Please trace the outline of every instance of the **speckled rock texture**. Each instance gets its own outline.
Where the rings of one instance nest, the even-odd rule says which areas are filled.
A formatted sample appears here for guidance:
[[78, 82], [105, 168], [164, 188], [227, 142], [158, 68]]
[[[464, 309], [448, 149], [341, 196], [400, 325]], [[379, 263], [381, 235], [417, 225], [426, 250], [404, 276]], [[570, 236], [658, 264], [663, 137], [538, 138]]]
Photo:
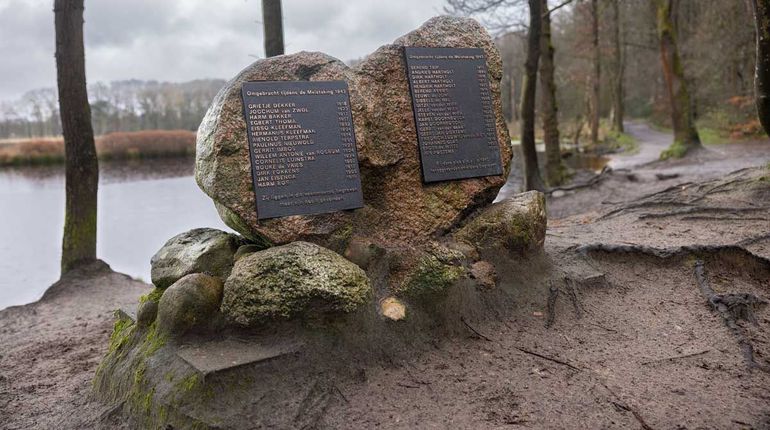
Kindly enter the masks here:
[[241, 326], [255, 326], [272, 319], [287, 319], [295, 316], [314, 312], [327, 313], [348, 313], [371, 301], [372, 295], [371, 285], [364, 271], [335, 252], [311, 243], [298, 241], [293, 243], [247, 254], [238, 260], [225, 284], [221, 310], [227, 319]]
[[159, 288], [166, 288], [186, 275], [194, 273], [206, 273], [224, 280], [228, 276], [233, 264], [233, 256], [242, 240], [236, 235], [210, 228], [197, 228], [172, 237], [163, 246], [151, 259], [151, 278], [154, 285]]
[[[223, 88], [213, 102], [198, 131], [196, 158], [196, 180], [203, 191], [211, 197], [225, 223], [253, 241], [280, 245], [300, 240], [316, 243], [343, 254], [353, 238], [360, 237], [386, 248], [402, 246], [419, 248], [429, 239], [445, 234], [461, 221], [468, 213], [491, 202], [506, 179], [511, 158], [510, 139], [503, 119], [500, 97], [502, 66], [500, 56], [489, 34], [473, 19], [441, 16], [431, 19], [416, 30], [377, 50], [353, 68], [323, 53], [303, 52], [260, 60], [249, 66]], [[248, 146], [240, 92], [242, 83], [254, 80], [343, 80], [348, 82], [356, 137], [365, 207], [357, 210], [310, 216], [296, 216], [258, 221], [251, 178]], [[418, 146], [403, 51], [403, 46], [444, 47], [479, 47], [485, 51], [497, 122], [498, 140], [505, 171], [503, 175], [428, 184], [422, 184]]]

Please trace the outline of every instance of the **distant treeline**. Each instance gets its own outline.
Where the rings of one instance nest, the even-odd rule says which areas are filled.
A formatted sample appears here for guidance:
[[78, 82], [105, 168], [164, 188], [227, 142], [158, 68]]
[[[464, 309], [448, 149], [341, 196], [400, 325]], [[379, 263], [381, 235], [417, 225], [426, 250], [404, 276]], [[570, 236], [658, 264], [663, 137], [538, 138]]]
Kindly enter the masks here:
[[[180, 83], [134, 80], [118, 81], [107, 83], [98, 82], [88, 87], [94, 133], [99, 135], [120, 131], [134, 131], [154, 129], [169, 130], [196, 130], [209, 104], [225, 81], [217, 79], [206, 79]], [[55, 88], [44, 88], [27, 92], [18, 100], [10, 102], [0, 102], [0, 138], [28, 138], [61, 135], [61, 127], [58, 109], [57, 94]]]
[[[148, 158], [193, 156], [195, 152], [195, 143], [196, 133], [188, 130], [149, 130], [130, 132], [112, 132], [98, 136], [95, 142], [98, 158], [104, 160], [122, 160]], [[47, 138], [24, 138], [16, 140], [7, 140], [0, 142], [0, 166], [48, 164], [64, 163], [64, 145], [62, 137], [49, 137]]]

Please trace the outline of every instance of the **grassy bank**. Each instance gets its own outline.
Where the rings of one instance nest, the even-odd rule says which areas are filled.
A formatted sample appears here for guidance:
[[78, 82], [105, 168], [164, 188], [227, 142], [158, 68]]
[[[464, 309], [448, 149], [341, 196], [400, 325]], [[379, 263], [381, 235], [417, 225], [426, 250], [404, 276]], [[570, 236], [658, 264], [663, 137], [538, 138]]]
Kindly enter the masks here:
[[[104, 160], [116, 160], [167, 157], [190, 156], [194, 155], [195, 149], [195, 132], [184, 130], [148, 130], [133, 132], [116, 132], [96, 137], [96, 148], [99, 159]], [[0, 166], [54, 164], [64, 162], [64, 146], [62, 137], [56, 138], [38, 138], [0, 141]]]

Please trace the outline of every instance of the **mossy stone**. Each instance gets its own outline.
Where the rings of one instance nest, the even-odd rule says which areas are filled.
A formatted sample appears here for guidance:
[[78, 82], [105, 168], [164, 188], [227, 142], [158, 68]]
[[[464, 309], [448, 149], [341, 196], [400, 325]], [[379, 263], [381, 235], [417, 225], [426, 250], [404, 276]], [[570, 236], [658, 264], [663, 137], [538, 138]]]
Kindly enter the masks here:
[[151, 276], [153, 284], [159, 288], [166, 288], [184, 276], [193, 273], [207, 273], [225, 280], [232, 267], [234, 254], [241, 243], [241, 239], [236, 235], [210, 228], [197, 228], [172, 237], [164, 245], [151, 259]]
[[248, 254], [238, 260], [225, 284], [221, 310], [228, 319], [242, 326], [254, 326], [271, 319], [288, 319], [298, 315], [318, 311], [325, 313], [344, 313], [354, 311], [370, 300], [372, 292], [370, 282], [363, 270], [333, 251], [308, 242], [294, 242], [286, 245]]
[[222, 282], [217, 278], [203, 274], [191, 274], [185, 276], [177, 281], [165, 291], [159, 302], [157, 321], [159, 331], [165, 334], [181, 335], [190, 331], [204, 327], [214, 319], [221, 303], [223, 288]]
[[488, 256], [494, 256], [501, 251], [509, 253], [514, 252], [519, 253], [536, 250], [541, 250], [544, 244], [547, 221], [544, 195], [536, 191], [529, 191], [512, 197], [489, 206], [454, 233], [455, 239], [469, 244], [475, 247], [483, 257]]

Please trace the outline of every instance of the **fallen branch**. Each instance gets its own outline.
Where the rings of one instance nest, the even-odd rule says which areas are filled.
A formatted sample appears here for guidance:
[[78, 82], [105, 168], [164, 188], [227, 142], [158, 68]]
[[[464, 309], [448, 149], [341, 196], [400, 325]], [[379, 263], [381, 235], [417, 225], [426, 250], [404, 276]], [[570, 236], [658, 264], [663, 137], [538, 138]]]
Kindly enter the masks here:
[[698, 356], [705, 354], [711, 351], [710, 349], [705, 350], [693, 353], [682, 355], [658, 359], [642, 362], [641, 365], [648, 365], [654, 363], [666, 361], [671, 361]]
[[492, 342], [492, 339], [484, 335], [479, 332], [468, 323], [465, 321], [464, 317], [461, 317], [460, 319], [462, 323], [478, 337], [487, 341]]
[[527, 354], [559, 364], [570, 368], [577, 371], [583, 370], [571, 364], [561, 360], [544, 355], [521, 347], [515, 346], [516, 349]]
[[612, 390], [603, 382], [600, 379], [600, 384], [617, 400], [610, 403], [624, 410], [631, 412], [634, 417], [639, 423], [641, 427], [645, 430], [654, 430], [650, 425], [649, 426], [638, 411], [634, 408], [627, 404]]
[[666, 174], [664, 173], [656, 173], [655, 175], [658, 180], [666, 180], [678, 178], [681, 175], [677, 173]]

